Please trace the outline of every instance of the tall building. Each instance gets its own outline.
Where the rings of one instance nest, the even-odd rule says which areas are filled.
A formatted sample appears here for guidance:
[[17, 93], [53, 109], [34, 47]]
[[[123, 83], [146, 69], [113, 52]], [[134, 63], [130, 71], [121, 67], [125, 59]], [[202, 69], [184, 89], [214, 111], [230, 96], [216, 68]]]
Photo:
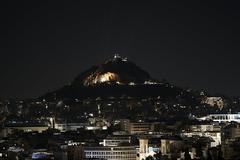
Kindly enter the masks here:
[[123, 121], [121, 126], [124, 127], [121, 129], [123, 129], [129, 133], [130, 134], [137, 134], [146, 133], [154, 130], [154, 124], [150, 123], [142, 122], [132, 122], [125, 120], [124, 123]]

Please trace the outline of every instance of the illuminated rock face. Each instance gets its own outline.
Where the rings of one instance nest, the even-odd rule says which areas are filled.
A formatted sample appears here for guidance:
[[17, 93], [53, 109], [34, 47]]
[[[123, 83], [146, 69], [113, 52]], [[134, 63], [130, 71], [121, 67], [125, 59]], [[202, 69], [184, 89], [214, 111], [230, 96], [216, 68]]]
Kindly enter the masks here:
[[107, 73], [99, 74], [94, 74], [87, 77], [84, 81], [84, 85], [86, 86], [91, 85], [98, 84], [102, 83], [115, 82], [119, 81], [119, 76], [115, 73], [109, 72], [105, 72]]
[[116, 81], [118, 79], [118, 75], [114, 73], [113, 73], [108, 72], [103, 74], [95, 80], [98, 82], [99, 80], [101, 82]]

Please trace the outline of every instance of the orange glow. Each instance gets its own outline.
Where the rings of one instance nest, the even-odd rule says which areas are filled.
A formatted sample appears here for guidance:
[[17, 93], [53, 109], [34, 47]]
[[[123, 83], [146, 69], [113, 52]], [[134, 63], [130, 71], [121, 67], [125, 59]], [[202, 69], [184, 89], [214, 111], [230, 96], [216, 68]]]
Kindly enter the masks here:
[[106, 72], [106, 73], [94, 75], [89, 76], [85, 81], [84, 84], [86, 85], [90, 85], [99, 83], [103, 83], [107, 82], [116, 81], [116, 83], [119, 79], [119, 76], [115, 73], [110, 72]]
[[117, 76], [118, 78], [117, 74], [109, 72], [108, 72], [104, 74], [103, 74], [98, 77], [95, 77], [99, 79], [97, 81], [101, 83], [103, 82], [114, 81], [118, 79]]

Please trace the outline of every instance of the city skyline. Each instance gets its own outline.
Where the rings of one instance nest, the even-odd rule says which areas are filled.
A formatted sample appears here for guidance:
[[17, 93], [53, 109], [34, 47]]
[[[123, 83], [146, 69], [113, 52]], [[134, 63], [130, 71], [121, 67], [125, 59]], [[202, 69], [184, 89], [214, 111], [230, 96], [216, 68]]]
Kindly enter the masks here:
[[66, 1], [0, 1], [0, 59], [0, 159], [19, 160], [148, 160], [238, 160], [240, 156], [240, 65], [239, 61], [240, 57], [240, 29], [240, 17], [239, 2], [227, 1], [188, 1], [129, 2], [119, 1], [80, 1], [76, 2]]

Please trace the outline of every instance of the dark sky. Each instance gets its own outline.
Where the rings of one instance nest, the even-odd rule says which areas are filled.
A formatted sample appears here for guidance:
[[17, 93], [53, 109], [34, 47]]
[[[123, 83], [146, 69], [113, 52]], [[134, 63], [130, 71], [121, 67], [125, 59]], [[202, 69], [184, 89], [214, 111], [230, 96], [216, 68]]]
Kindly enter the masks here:
[[0, 72], [0, 97], [36, 97], [48, 91], [54, 90], [70, 82], [77, 75], [94, 64], [100, 63], [111, 57], [114, 50], [120, 51], [121, 55], [126, 56], [151, 74], [155, 78], [160, 79], [165, 78], [172, 83], [184, 87], [191, 87], [195, 89], [206, 89], [213, 93], [222, 93], [232, 95], [240, 95], [240, 65], [239, 61], [240, 43], [240, 23], [239, 19], [240, 13], [239, 4], [232, 1], [204, 2], [193, 1], [185, 2], [161, 1], [155, 4], [148, 1], [143, 3], [116, 1], [93, 1], [73, 3], [58, 1], [45, 2], [41, 1], [9, 1], [0, 3], [0, 20], [1, 24], [0, 31], [0, 51], [1, 55]]

